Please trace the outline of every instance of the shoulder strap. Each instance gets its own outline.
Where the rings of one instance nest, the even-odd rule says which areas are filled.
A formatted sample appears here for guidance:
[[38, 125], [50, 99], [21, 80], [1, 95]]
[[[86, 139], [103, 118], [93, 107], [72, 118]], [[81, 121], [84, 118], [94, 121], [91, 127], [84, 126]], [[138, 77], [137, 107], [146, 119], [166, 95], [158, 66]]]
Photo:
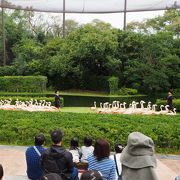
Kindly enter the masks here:
[[41, 157], [41, 153], [39, 151], [36, 146], [33, 146], [33, 147], [37, 154]]
[[120, 176], [117, 164], [116, 155], [117, 154], [114, 154], [114, 158], [116, 166], [116, 170], [119, 177], [119, 174]]

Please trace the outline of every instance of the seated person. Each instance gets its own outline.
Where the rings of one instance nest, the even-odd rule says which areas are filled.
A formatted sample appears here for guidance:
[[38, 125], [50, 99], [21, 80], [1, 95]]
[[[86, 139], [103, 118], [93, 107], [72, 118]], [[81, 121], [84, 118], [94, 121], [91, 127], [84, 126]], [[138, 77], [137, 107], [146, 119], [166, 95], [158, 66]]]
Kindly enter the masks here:
[[38, 179], [42, 176], [43, 172], [40, 166], [40, 160], [41, 154], [44, 150], [45, 149], [41, 146], [44, 145], [45, 141], [45, 139], [44, 135], [40, 134], [35, 136], [35, 146], [29, 147], [26, 151], [26, 156], [27, 170], [27, 174], [28, 178], [34, 180]]
[[78, 163], [80, 160], [81, 154], [82, 154], [80, 149], [79, 146], [79, 142], [78, 138], [72, 138], [71, 141], [71, 145], [69, 151], [69, 153], [70, 151], [73, 157], [73, 161], [74, 163]]
[[95, 170], [94, 169], [98, 171], [102, 174], [103, 178], [103, 180], [115, 180], [116, 167], [115, 164], [114, 160], [110, 159], [109, 160], [110, 150], [110, 144], [104, 139], [97, 139], [96, 143], [95, 141], [95, 146], [93, 154], [89, 155], [87, 159], [88, 160], [89, 168], [87, 169], [91, 170]]
[[127, 145], [124, 149], [122, 153], [120, 158], [122, 165], [122, 179], [125, 180], [129, 180], [133, 179], [138, 180], [157, 180], [157, 177], [155, 173], [154, 169], [156, 166], [156, 159], [154, 153], [154, 144], [152, 139], [139, 132], [134, 132], [130, 134], [129, 133]]
[[101, 173], [96, 170], [90, 170], [85, 172], [81, 175], [81, 176], [80, 180], [103, 180]]
[[116, 142], [114, 146], [115, 152], [115, 154], [110, 156], [111, 159], [115, 161], [116, 167], [116, 176], [115, 180], [119, 180], [122, 179], [121, 175], [122, 169], [122, 165], [120, 161], [121, 153], [123, 151], [123, 147], [118, 141], [117, 144]]
[[55, 173], [49, 173], [51, 174], [47, 174], [43, 176], [42, 176], [40, 180], [62, 180], [62, 177]]
[[57, 129], [59, 130], [53, 130], [51, 133], [51, 139], [53, 143], [53, 145], [49, 148], [45, 150], [42, 154], [41, 159], [41, 166], [44, 171], [44, 174], [56, 173], [65, 179], [66, 178], [70, 180], [77, 180], [78, 178], [78, 173], [77, 169], [73, 167], [73, 158], [71, 153], [65, 149], [66, 148], [62, 146], [63, 142], [63, 138], [64, 134], [61, 130]]
[[2, 165], [0, 163], [0, 180], [2, 180], [4, 173]]
[[92, 138], [90, 137], [85, 137], [84, 140], [84, 146], [81, 147], [82, 157], [81, 158], [81, 162], [87, 163], [87, 157], [91, 154], [93, 154], [94, 148], [92, 145]]

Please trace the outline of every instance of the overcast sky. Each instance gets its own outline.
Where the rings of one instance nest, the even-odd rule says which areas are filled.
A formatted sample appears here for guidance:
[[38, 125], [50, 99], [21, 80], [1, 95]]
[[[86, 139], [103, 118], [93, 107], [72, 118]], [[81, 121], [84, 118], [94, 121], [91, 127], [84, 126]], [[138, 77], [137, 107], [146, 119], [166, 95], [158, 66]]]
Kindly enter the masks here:
[[[94, 19], [99, 19], [105, 22], [109, 23], [114, 27], [118, 28], [122, 28], [123, 26], [123, 13], [114, 13], [112, 14], [66, 14], [66, 19], [72, 19], [80, 23], [80, 24], [92, 22], [91, 21]], [[148, 11], [144, 12], [135, 12], [127, 13], [127, 23], [134, 21], [142, 21], [143, 19], [157, 17], [155, 16], [162, 15], [163, 15], [164, 11]], [[57, 13], [56, 15], [58, 15]]]

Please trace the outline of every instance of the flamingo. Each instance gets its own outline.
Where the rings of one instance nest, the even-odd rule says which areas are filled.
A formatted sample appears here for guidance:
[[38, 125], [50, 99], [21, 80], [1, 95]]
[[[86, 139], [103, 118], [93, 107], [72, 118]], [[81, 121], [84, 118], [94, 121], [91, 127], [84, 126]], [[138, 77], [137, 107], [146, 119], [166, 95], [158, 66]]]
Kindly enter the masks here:
[[94, 101], [94, 107], [89, 108], [92, 110], [96, 110], [96, 101]]

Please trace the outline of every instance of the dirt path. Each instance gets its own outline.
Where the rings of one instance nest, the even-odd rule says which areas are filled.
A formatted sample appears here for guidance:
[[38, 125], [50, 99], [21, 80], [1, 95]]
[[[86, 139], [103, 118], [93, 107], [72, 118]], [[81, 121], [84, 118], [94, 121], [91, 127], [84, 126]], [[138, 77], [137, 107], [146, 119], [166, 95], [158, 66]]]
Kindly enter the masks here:
[[[3, 166], [4, 167], [5, 175], [26, 175], [26, 168], [25, 153], [25, 149], [6, 148], [0, 148], [0, 162]], [[158, 162], [158, 165], [156, 169], [156, 172], [159, 180], [174, 180], [176, 176], [180, 175], [180, 160], [158, 159], [160, 160], [156, 161]]]

